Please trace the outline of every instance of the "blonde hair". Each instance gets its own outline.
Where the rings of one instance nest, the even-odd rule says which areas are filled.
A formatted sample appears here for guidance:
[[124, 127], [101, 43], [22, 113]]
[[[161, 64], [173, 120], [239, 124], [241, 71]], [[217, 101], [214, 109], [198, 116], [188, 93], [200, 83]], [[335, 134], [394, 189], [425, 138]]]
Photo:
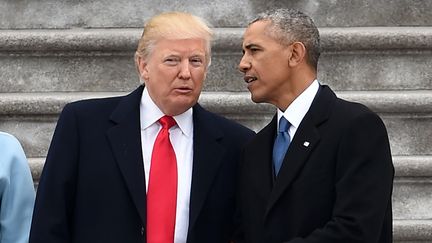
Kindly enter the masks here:
[[144, 30], [138, 45], [135, 55], [135, 62], [137, 65], [138, 57], [148, 59], [152, 52], [157, 41], [161, 39], [190, 39], [197, 38], [205, 40], [206, 44], [206, 57], [207, 65], [210, 65], [211, 55], [211, 43], [213, 32], [204, 20], [191, 14], [182, 12], [166, 12], [152, 17], [144, 26]]

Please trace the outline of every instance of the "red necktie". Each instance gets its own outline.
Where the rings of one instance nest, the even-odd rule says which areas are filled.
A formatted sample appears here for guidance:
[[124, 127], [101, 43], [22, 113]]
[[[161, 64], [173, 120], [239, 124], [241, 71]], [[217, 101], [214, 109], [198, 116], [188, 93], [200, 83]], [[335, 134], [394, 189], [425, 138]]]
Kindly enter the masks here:
[[163, 126], [158, 134], [153, 147], [147, 197], [147, 243], [174, 243], [174, 233], [176, 213], [177, 191], [177, 169], [176, 156], [169, 138], [169, 129], [176, 124], [175, 120], [169, 116], [164, 116], [158, 122]]

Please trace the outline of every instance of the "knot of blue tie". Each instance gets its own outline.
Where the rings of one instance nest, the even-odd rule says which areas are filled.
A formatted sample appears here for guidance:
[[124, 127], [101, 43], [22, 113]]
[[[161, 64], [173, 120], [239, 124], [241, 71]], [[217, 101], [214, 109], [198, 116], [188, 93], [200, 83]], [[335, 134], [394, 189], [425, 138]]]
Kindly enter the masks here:
[[279, 127], [276, 139], [274, 144], [273, 151], [273, 162], [275, 174], [278, 175], [280, 169], [282, 165], [285, 155], [290, 143], [291, 138], [288, 132], [288, 130], [291, 125], [286, 118], [282, 116], [279, 121]]
[[282, 116], [279, 121], [279, 132], [282, 133], [287, 133], [290, 126], [291, 125], [286, 118]]

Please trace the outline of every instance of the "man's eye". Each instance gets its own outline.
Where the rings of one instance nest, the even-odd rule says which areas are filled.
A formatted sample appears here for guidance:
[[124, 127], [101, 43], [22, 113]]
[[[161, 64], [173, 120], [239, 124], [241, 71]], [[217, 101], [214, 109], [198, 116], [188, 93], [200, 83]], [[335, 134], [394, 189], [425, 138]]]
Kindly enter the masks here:
[[176, 65], [178, 61], [177, 59], [173, 58], [166, 58], [165, 60], [164, 58], [164, 63], [165, 63], [169, 65]]
[[201, 58], [193, 58], [189, 61], [193, 64], [191, 65], [198, 66], [202, 65], [203, 62]]

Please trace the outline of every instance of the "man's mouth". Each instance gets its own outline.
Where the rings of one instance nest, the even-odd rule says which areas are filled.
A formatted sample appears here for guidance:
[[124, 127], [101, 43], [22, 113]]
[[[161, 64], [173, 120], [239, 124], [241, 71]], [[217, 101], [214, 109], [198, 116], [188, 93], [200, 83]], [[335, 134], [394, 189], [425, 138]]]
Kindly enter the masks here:
[[244, 80], [246, 83], [250, 83], [257, 80], [257, 77], [251, 76], [246, 76], [245, 75]]
[[175, 88], [175, 90], [176, 92], [185, 94], [186, 93], [192, 92], [193, 89], [188, 87], [177, 87], [179, 88]]

